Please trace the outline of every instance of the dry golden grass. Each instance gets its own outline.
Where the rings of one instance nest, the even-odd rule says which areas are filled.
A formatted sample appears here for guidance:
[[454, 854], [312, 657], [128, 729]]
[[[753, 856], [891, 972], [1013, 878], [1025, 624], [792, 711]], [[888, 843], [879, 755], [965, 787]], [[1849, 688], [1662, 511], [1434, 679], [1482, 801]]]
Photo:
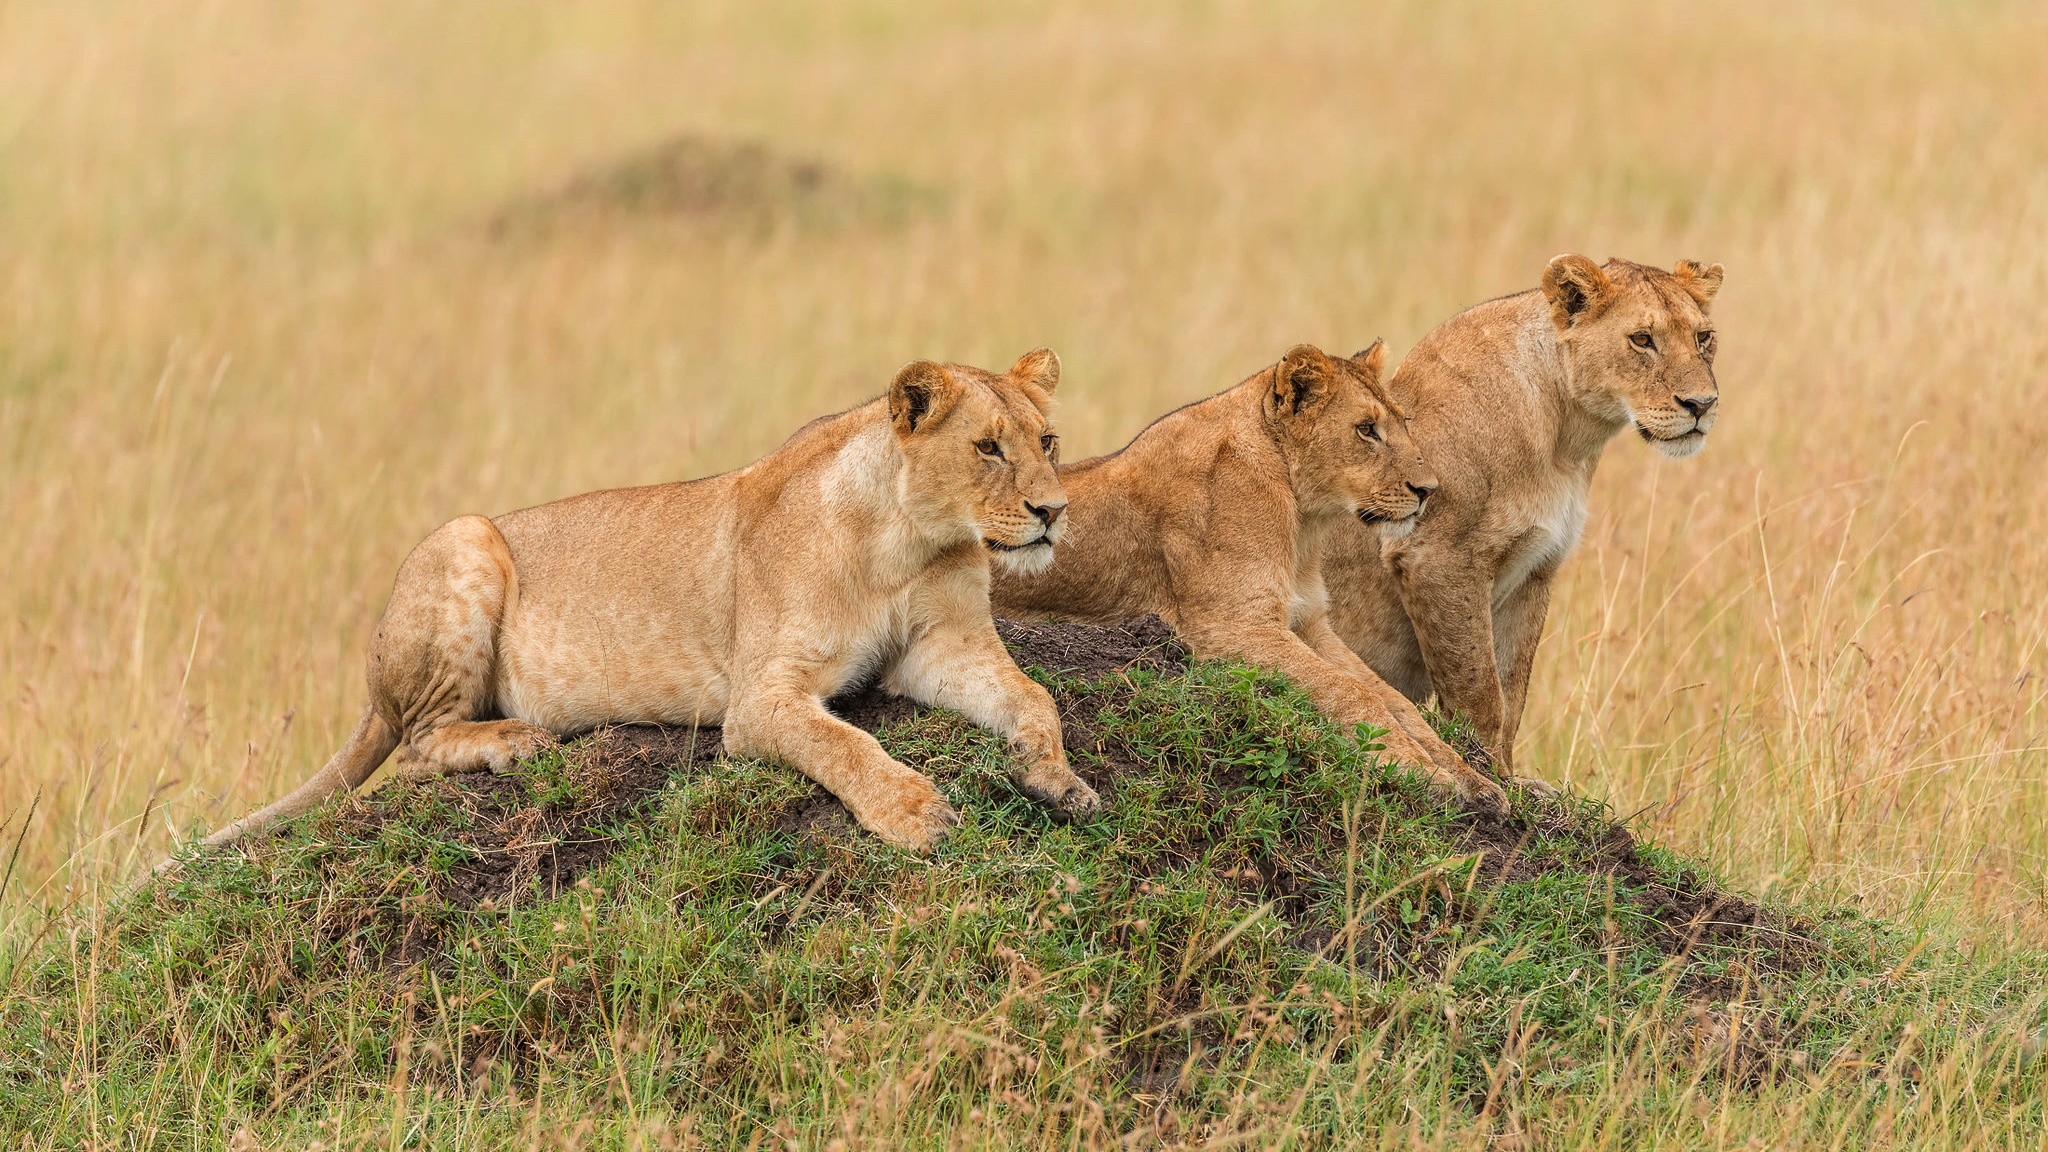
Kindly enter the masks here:
[[[2048, 437], [2048, 104], [2040, 78], [2048, 21], [2033, 5], [1391, 5], [1075, 5], [519, 4], [21, 3], [0, 7], [0, 798], [8, 849], [38, 795], [3, 910], [86, 899], [196, 825], [213, 825], [303, 778], [344, 735], [361, 697], [360, 653], [400, 556], [434, 524], [591, 488], [699, 475], [753, 459], [808, 416], [867, 397], [914, 355], [999, 364], [1041, 342], [1066, 358], [1062, 424], [1071, 457], [1116, 446], [1165, 407], [1230, 384], [1298, 339], [1347, 349], [1384, 334], [1397, 351], [1466, 303], [1529, 286], [1554, 252], [1721, 261], [1724, 419], [1703, 457], [1678, 465], [1617, 440], [1542, 650], [1523, 756], [1539, 773], [1601, 795], [1747, 886], [1860, 898], [1870, 912], [1948, 917], [1993, 938], [2047, 929]], [[811, 199], [770, 178], [677, 211], [564, 209], [542, 227], [493, 227], [501, 214], [683, 134], [821, 160], [834, 177]]]

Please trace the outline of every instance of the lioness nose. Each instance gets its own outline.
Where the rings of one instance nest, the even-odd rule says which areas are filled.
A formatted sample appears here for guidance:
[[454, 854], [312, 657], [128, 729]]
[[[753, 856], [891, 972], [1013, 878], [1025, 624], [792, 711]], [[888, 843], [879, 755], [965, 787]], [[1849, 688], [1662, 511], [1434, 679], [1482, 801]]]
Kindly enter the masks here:
[[1025, 506], [1029, 512], [1041, 520], [1045, 526], [1050, 527], [1060, 516], [1064, 510], [1065, 504], [1051, 505], [1034, 505], [1027, 502]]
[[1714, 407], [1718, 398], [1716, 394], [1707, 393], [1689, 396], [1679, 395], [1674, 397], [1676, 402], [1697, 420], [1704, 417], [1709, 410]]
[[1434, 490], [1434, 486], [1410, 483], [1406, 486], [1415, 496], [1419, 504], [1424, 503]]

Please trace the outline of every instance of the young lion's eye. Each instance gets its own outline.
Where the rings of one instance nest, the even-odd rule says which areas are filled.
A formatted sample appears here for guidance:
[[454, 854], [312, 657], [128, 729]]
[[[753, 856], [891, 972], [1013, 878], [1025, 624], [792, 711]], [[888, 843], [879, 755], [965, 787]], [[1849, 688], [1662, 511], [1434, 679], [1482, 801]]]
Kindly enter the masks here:
[[1699, 332], [1696, 336], [1697, 347], [1703, 352], [1708, 351], [1712, 346], [1715, 334], [1712, 330]]
[[1374, 423], [1369, 421], [1361, 423], [1356, 426], [1356, 432], [1362, 439], [1372, 441], [1380, 441], [1381, 437]]
[[1051, 434], [1042, 435], [1040, 442], [1042, 451], [1049, 457], [1054, 453], [1057, 443], [1057, 437]]
[[1000, 444], [995, 439], [984, 439], [975, 444], [977, 451], [985, 455], [1001, 459], [1003, 455]]
[[1649, 332], [1639, 332], [1631, 335], [1629, 339], [1635, 347], [1647, 350], [1652, 350], [1656, 347], [1654, 338]]

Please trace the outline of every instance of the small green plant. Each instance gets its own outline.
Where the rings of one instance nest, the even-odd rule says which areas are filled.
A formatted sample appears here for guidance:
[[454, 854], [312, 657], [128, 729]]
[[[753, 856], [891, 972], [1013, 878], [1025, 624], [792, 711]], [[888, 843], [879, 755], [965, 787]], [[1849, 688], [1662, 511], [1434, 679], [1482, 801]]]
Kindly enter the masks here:
[[1236, 755], [1230, 762], [1246, 768], [1246, 779], [1256, 786], [1270, 789], [1283, 787], [1296, 765], [1295, 757], [1282, 745], [1268, 744], [1247, 749]]
[[1384, 739], [1389, 730], [1369, 723], [1361, 722], [1354, 726], [1353, 741], [1361, 752], [1381, 752], [1385, 750]]

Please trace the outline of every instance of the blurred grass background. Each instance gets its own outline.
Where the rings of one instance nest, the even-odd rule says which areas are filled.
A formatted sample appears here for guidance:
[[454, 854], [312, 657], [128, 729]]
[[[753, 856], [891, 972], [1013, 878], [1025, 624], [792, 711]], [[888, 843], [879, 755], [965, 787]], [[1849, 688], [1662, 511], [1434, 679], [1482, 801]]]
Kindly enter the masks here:
[[1551, 254], [1721, 261], [1724, 418], [1703, 457], [1674, 465], [1621, 438], [1602, 467], [1588, 533], [1552, 610], [1519, 762], [1598, 796], [1747, 887], [1953, 921], [1986, 939], [2036, 938], [2048, 924], [2048, 467], [2048, 248], [2048, 11], [2028, 4], [981, 3], [131, 3], [18, 0], [0, 7], [0, 851], [21, 844], [0, 919], [92, 901], [191, 827], [215, 825], [303, 779], [345, 735], [362, 697], [361, 652], [400, 557], [436, 523], [601, 487], [697, 476], [755, 459], [808, 417], [876, 395], [899, 363], [921, 355], [999, 366], [1041, 342], [1064, 356], [1061, 426], [1070, 460], [1118, 446], [1160, 410], [1231, 384], [1302, 339], [1345, 352], [1384, 334], [1397, 356], [1432, 325], [1478, 299], [1531, 287]]

